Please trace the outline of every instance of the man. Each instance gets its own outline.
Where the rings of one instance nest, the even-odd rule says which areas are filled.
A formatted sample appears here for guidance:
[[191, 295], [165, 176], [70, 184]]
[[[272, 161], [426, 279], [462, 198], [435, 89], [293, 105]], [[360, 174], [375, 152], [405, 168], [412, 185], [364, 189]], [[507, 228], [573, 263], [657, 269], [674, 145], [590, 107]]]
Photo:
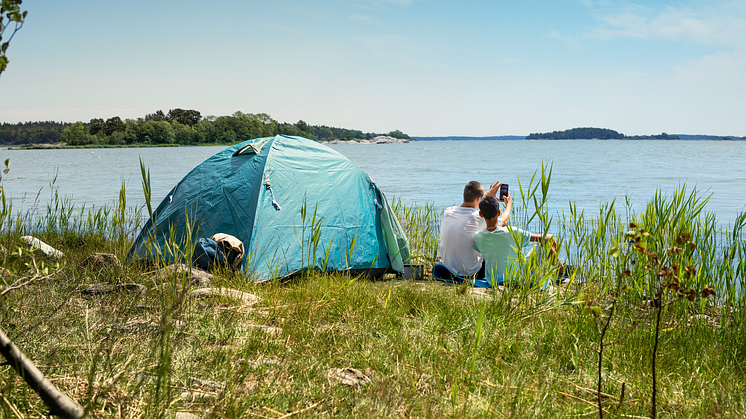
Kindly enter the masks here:
[[[487, 227], [484, 220], [479, 214], [479, 204], [483, 196], [489, 196], [496, 197], [502, 183], [498, 182], [491, 184], [489, 189], [485, 192], [484, 188], [478, 181], [471, 181], [464, 187], [463, 198], [463, 203], [459, 206], [450, 207], [445, 210], [441, 224], [438, 250], [443, 264], [454, 274], [465, 277], [470, 276], [484, 277], [483, 255], [474, 249], [474, 235]], [[498, 223], [502, 225], [507, 222], [511, 208], [510, 194], [505, 199], [505, 211], [499, 218]]]

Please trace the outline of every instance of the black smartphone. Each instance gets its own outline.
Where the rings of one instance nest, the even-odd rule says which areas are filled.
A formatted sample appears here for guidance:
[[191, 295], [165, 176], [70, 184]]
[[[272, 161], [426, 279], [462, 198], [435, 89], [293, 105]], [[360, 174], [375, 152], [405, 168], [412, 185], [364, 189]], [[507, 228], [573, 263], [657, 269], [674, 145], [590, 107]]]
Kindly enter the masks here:
[[507, 184], [502, 184], [500, 188], [499, 197], [500, 200], [503, 200], [505, 196], [509, 195], [508, 194], [509, 185]]

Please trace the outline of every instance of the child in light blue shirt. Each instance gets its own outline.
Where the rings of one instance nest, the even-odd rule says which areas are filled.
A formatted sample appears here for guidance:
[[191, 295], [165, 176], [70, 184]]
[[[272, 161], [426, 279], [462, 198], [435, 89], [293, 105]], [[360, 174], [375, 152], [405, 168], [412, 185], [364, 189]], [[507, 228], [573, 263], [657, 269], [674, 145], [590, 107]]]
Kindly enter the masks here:
[[[518, 261], [518, 252], [532, 242], [547, 240], [553, 240], [553, 236], [549, 234], [545, 235], [533, 234], [519, 228], [502, 226], [498, 226], [498, 221], [500, 214], [499, 203], [495, 197], [488, 196], [483, 198], [479, 204], [479, 213], [485, 220], [487, 226], [485, 230], [478, 233], [474, 236], [474, 248], [483, 255], [485, 264], [485, 277], [493, 286], [502, 285], [505, 279], [505, 273], [509, 272], [510, 264]], [[556, 244], [553, 243], [553, 248], [556, 252]], [[506, 199], [510, 200], [509, 194]]]

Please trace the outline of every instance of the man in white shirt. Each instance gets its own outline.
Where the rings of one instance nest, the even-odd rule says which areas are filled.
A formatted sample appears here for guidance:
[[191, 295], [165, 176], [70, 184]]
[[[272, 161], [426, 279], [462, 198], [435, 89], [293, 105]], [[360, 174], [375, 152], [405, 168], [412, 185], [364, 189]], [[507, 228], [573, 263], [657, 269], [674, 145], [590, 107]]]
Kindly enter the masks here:
[[[484, 188], [478, 181], [471, 181], [465, 186], [463, 194], [463, 203], [459, 206], [448, 207], [445, 211], [441, 223], [438, 251], [445, 266], [453, 273], [460, 276], [474, 276], [484, 278], [483, 256], [474, 249], [474, 235], [487, 227], [484, 220], [479, 214], [479, 204], [483, 196], [491, 196], [496, 197], [502, 183], [498, 182], [491, 184], [489, 189], [485, 192]], [[504, 201], [506, 206], [498, 221], [499, 225], [505, 224], [509, 215], [511, 207], [511, 200], [508, 194]]]

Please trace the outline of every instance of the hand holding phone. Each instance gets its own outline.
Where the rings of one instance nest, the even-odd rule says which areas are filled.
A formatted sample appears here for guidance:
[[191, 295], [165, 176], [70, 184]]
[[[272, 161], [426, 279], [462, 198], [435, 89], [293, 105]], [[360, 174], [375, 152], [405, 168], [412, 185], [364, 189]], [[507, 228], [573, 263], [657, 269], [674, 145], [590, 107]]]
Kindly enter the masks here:
[[508, 195], [509, 185], [503, 183], [500, 188], [499, 196], [499, 200], [502, 201], [503, 201], [506, 196]]

